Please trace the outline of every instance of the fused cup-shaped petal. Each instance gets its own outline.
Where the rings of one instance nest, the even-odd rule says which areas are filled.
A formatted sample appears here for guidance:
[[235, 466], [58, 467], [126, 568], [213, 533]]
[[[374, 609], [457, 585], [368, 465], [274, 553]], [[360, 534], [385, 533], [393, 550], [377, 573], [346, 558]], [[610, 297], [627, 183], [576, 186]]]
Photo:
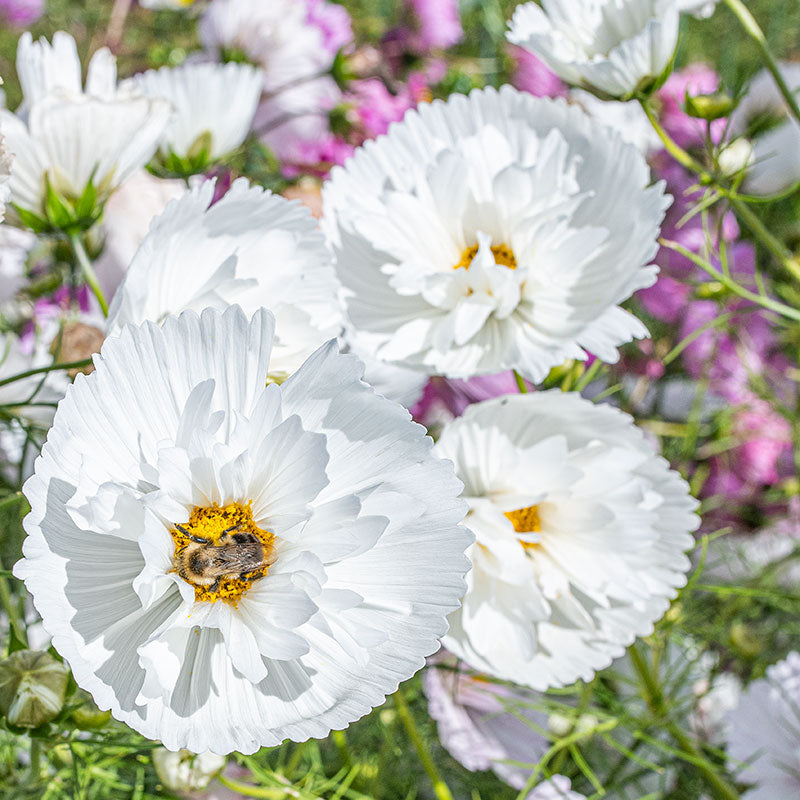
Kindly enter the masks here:
[[435, 452], [454, 461], [470, 510], [465, 522], [478, 538], [471, 552], [473, 565], [462, 607], [450, 617], [451, 631], [442, 643], [475, 669], [540, 690], [566, 685], [608, 666], [638, 636], [648, 635], [684, 582], [690, 563], [684, 552], [693, 545], [692, 532], [699, 522], [686, 482], [655, 453], [630, 417], [616, 409], [557, 391], [502, 397], [472, 405], [443, 431]]
[[47, 219], [48, 214], [45, 204], [47, 181], [57, 194], [68, 200], [76, 200], [84, 195], [87, 185], [93, 185], [97, 202], [101, 204], [125, 178], [145, 165], [153, 154], [169, 117], [170, 107], [166, 100], [140, 97], [121, 97], [105, 100], [85, 95], [71, 96], [55, 92], [35, 102], [29, 112], [27, 124], [10, 112], [0, 110], [0, 127], [7, 140], [7, 147], [15, 154], [10, 181], [11, 201], [25, 210]]
[[560, 77], [568, 83], [616, 97], [630, 97], [635, 91], [650, 88], [663, 77], [672, 60], [678, 40], [680, 14], [685, 1], [677, 0], [543, 0], [541, 7], [532, 1], [518, 6], [512, 20], [507, 39], [537, 55]]
[[69, 669], [46, 652], [27, 650], [21, 650], [15, 652], [0, 662], [0, 711], [11, 725], [28, 728], [35, 728], [53, 719], [62, 709], [69, 677]]
[[741, 697], [738, 707], [728, 714], [727, 753], [734, 767], [745, 766], [737, 773], [742, 782], [754, 785], [745, 794], [746, 800], [773, 800], [800, 796], [800, 729], [797, 724], [800, 717], [800, 652], [791, 652], [784, 660], [768, 668], [766, 677], [751, 683]]
[[[204, 167], [229, 154], [242, 144], [249, 131], [261, 93], [263, 79], [261, 71], [248, 64], [191, 63], [175, 68], [164, 67], [139, 74], [123, 82], [119, 89], [136, 94], [165, 98], [172, 104], [174, 111], [160, 146], [162, 156], [173, 154], [182, 159], [198, 158], [205, 154]], [[206, 154], [196, 153], [199, 144], [207, 139]]]
[[226, 757], [217, 755], [209, 751], [197, 755], [185, 750], [174, 752], [160, 748], [153, 751], [152, 758], [159, 779], [170, 791], [182, 794], [205, 789], [211, 781], [224, 767], [227, 761]]
[[28, 533], [15, 574], [24, 579], [56, 649], [69, 661], [77, 684], [91, 693], [100, 708], [171, 749], [254, 752], [258, 747], [323, 736], [363, 715], [422, 666], [446, 630], [446, 615], [458, 607], [469, 562], [464, 553], [473, 536], [458, 524], [466, 511], [451, 464], [431, 456], [432, 442], [401, 406], [378, 396], [361, 379], [363, 367], [356, 357], [338, 354], [334, 341], [322, 347], [282, 385], [267, 384], [273, 328], [272, 314], [262, 309], [249, 321], [239, 307], [221, 312], [211, 309], [125, 329], [105, 342], [91, 376], [79, 375], [59, 407], [35, 473], [23, 488], [33, 509], [23, 522]]
[[343, 284], [350, 329], [370, 335], [381, 359], [456, 378], [516, 369], [536, 382], [567, 358], [586, 358], [585, 348], [605, 361], [617, 361], [617, 345], [647, 335], [643, 324], [618, 306], [636, 290], [653, 284], [658, 269], [648, 265], [656, 252], [659, 228], [669, 201], [660, 185], [650, 186], [650, 171], [642, 155], [615, 133], [564, 102], [540, 99], [504, 86], [499, 92], [489, 89], [426, 104], [411, 112], [385, 136], [365, 144], [343, 168], [335, 168], [323, 191], [325, 224], [337, 256], [337, 271]]
[[109, 333], [114, 336], [127, 324], [151, 320], [159, 322], [170, 314], [213, 307], [222, 310], [234, 302], [251, 315], [260, 307], [270, 307], [276, 319], [276, 339], [273, 345], [269, 374], [272, 380], [283, 380], [323, 343], [340, 333], [341, 315], [337, 300], [338, 286], [330, 253], [315, 221], [306, 207], [249, 184], [245, 178], [235, 181], [224, 197], [212, 205], [215, 184], [209, 180], [168, 205], [164, 212], [154, 219], [113, 300], [109, 315]]

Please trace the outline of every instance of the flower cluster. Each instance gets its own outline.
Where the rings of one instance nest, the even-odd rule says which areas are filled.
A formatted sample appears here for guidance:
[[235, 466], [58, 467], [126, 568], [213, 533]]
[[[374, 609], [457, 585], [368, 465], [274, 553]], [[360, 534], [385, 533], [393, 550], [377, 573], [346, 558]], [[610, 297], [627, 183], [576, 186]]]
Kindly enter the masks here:
[[[115, 798], [134, 768], [138, 797], [161, 791], [211, 800], [214, 780], [246, 796], [388, 798], [425, 795], [414, 769], [388, 767], [407, 734], [439, 800], [517, 796], [528, 800], [786, 798], [796, 791], [800, 657], [795, 651], [800, 513], [798, 438], [798, 109], [796, 65], [770, 57], [738, 86], [699, 59], [684, 31], [709, 36], [707, 18], [728, 13], [766, 48], [753, 14], [738, 1], [658, 0], [548, 0], [520, 3], [506, 21], [488, 8], [445, 0], [352, 3], [329, 0], [153, 0], [113, 4], [105, 35], [13, 33], [17, 77], [0, 112], [0, 525], [10, 532], [0, 544], [0, 770], [16, 793], [81, 791], [82, 771], [109, 781], [95, 796]], [[455, 761], [444, 766], [416, 721], [426, 701], [441, 743]], [[40, 7], [0, 3], [11, 26], [28, 26]], [[120, 749], [118, 778], [94, 766], [104, 743]]]

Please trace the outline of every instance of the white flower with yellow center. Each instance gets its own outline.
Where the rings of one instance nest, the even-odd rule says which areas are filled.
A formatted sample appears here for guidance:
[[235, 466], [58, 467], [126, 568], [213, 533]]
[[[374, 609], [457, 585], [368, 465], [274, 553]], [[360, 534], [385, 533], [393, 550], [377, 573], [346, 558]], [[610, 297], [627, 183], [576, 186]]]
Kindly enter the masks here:
[[221, 310], [233, 303], [240, 304], [249, 315], [266, 306], [276, 316], [277, 328], [270, 366], [270, 378], [280, 381], [293, 372], [322, 343], [339, 334], [342, 319], [337, 300], [337, 283], [331, 255], [307, 207], [248, 184], [247, 179], [236, 180], [224, 197], [212, 205], [215, 184], [209, 180], [168, 205], [164, 212], [155, 218], [114, 297], [109, 314], [109, 333], [114, 336], [125, 324], [161, 319], [189, 308], [198, 312], [210, 306]]
[[560, 77], [568, 83], [617, 97], [630, 97], [637, 91], [649, 88], [663, 78], [672, 61], [678, 41], [680, 13], [687, 12], [706, 17], [715, 5], [694, 0], [542, 0], [541, 6], [531, 2], [518, 5], [511, 23], [507, 39], [537, 55]]
[[445, 646], [476, 669], [540, 690], [566, 685], [608, 666], [636, 637], [649, 634], [684, 581], [690, 563], [684, 552], [694, 544], [690, 533], [699, 523], [687, 484], [652, 450], [629, 416], [609, 406], [598, 406], [576, 395], [554, 391], [524, 395], [512, 395], [475, 404], [445, 429], [435, 448], [439, 456], [453, 460], [471, 510], [464, 523], [477, 535], [463, 607], [452, 615]]
[[106, 341], [90, 376], [79, 376], [62, 401], [33, 477], [23, 487], [32, 509], [24, 523], [28, 536], [14, 574], [24, 579], [55, 647], [71, 665], [76, 682], [117, 718], [170, 749], [253, 752], [260, 747], [324, 736], [365, 714], [419, 668], [433, 651], [462, 595], [471, 534], [458, 524], [466, 511], [451, 464], [431, 456], [431, 441], [401, 406], [379, 397], [360, 379], [364, 368], [356, 358], [339, 354], [333, 341], [320, 349], [283, 385], [266, 384], [274, 320], [263, 308], [250, 320], [235, 306], [221, 314], [212, 309], [133, 327]]
[[160, 145], [160, 152], [165, 158], [171, 154], [185, 159], [205, 155], [205, 166], [219, 160], [239, 147], [247, 136], [261, 95], [262, 79], [261, 71], [247, 64], [190, 63], [176, 68], [165, 67], [144, 72], [122, 82], [121, 89], [150, 97], [165, 98], [173, 105], [173, 114]]
[[489, 89], [422, 106], [375, 141], [366, 143], [343, 168], [335, 168], [323, 191], [326, 227], [337, 254], [337, 270], [346, 291], [345, 301], [351, 327], [372, 336], [379, 358], [456, 378], [516, 368], [535, 381], [568, 358], [586, 358], [585, 348], [605, 361], [617, 361], [617, 345], [648, 333], [640, 322], [617, 305], [638, 289], [653, 284], [657, 269], [646, 265], [656, 252], [659, 227], [668, 203], [661, 185], [651, 186], [649, 168], [641, 155], [616, 134], [563, 102], [539, 99], [505, 86], [500, 92]]
[[[89, 227], [100, 215], [103, 203], [118, 185], [148, 162], [154, 153], [170, 115], [170, 104], [165, 100], [132, 95], [116, 91], [116, 66], [112, 55], [105, 49], [97, 52], [90, 63], [85, 89], [80, 86], [81, 67], [74, 41], [66, 34], [58, 33], [50, 46], [45, 40], [35, 43], [25, 34], [20, 41], [17, 64], [25, 99], [16, 114], [0, 109], [0, 132], [7, 138], [7, 147], [15, 155], [10, 178], [11, 201], [24, 212], [30, 212], [42, 220], [42, 227]], [[68, 205], [55, 211], [52, 202], [46, 202], [48, 185]]]
[[742, 794], [743, 800], [781, 800], [800, 797], [800, 652], [790, 652], [784, 660], [768, 668], [765, 678], [752, 682], [744, 693], [737, 708], [728, 715], [729, 728], [727, 742], [727, 752], [738, 778], [752, 787]]

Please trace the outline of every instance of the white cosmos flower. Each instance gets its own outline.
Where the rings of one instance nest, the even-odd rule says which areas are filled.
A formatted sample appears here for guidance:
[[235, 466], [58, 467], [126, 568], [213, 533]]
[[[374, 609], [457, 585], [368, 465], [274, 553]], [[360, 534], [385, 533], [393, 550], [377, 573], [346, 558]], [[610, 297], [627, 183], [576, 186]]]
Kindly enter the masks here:
[[[9, 196], [9, 186], [8, 188], [12, 159], [11, 155], [8, 151], [4, 140], [0, 135], [0, 222], [4, 219], [5, 205]], [[1, 298], [4, 290], [0, 289], [0, 296]]]
[[567, 358], [586, 358], [585, 348], [606, 361], [617, 361], [617, 345], [647, 335], [643, 324], [617, 305], [638, 289], [653, 284], [658, 268], [646, 265], [657, 250], [656, 240], [668, 200], [661, 184], [651, 187], [648, 164], [634, 148], [579, 109], [504, 87], [500, 92], [489, 89], [420, 106], [384, 136], [362, 146], [343, 168], [335, 168], [323, 189], [324, 221], [337, 254], [337, 270], [347, 293], [345, 301], [351, 327], [375, 336], [379, 358], [456, 378], [515, 368], [537, 381]]
[[[730, 724], [727, 751], [733, 769], [737, 770], [737, 777], [743, 782], [754, 786], [743, 794], [744, 800], [786, 800], [800, 796], [800, 652], [790, 652], [786, 659], [768, 668], [765, 678], [753, 682], [742, 695], [739, 705], [728, 717]], [[744, 769], [736, 769], [744, 762]]]
[[[421, 667], [447, 628], [445, 616], [458, 606], [468, 562], [463, 553], [473, 536], [459, 524], [465, 509], [451, 464], [431, 456], [431, 441], [401, 406], [377, 396], [360, 378], [364, 368], [355, 357], [338, 354], [334, 341], [321, 348], [284, 384], [266, 384], [274, 320], [263, 308], [250, 321], [234, 306], [221, 313], [211, 309], [126, 329], [105, 342], [91, 376], [79, 376], [61, 403], [35, 472], [23, 489], [33, 509], [24, 522], [28, 536], [14, 574], [24, 579], [56, 648], [70, 664], [77, 683], [120, 720], [171, 749], [253, 752], [260, 747], [324, 736], [363, 715]], [[220, 563], [217, 583], [197, 560]], [[249, 545], [248, 565], [227, 548]]]
[[[8, 149], [15, 154], [10, 180], [11, 202], [42, 217], [47, 217], [44, 205], [46, 180], [62, 196], [71, 200], [81, 197], [90, 181], [94, 187], [100, 206], [126, 177], [146, 164], [154, 153], [170, 114], [170, 105], [166, 100], [134, 96], [116, 91], [116, 64], [108, 50], [99, 50], [90, 63], [85, 91], [81, 90], [80, 73], [81, 69], [74, 40], [66, 34], [57, 33], [51, 46], [45, 39], [34, 43], [28, 33], [20, 39], [17, 66], [25, 96], [17, 115], [0, 109], [0, 131], [6, 136]], [[85, 216], [97, 215], [94, 207]]]
[[541, 7], [531, 1], [518, 6], [514, 14], [508, 35], [510, 41], [530, 51], [543, 60], [551, 70], [568, 83], [599, 91], [615, 97], [629, 97], [639, 89], [645, 89], [657, 82], [669, 67], [677, 45], [680, 13], [686, 11], [705, 15], [714, 5], [690, 0], [542, 0]]
[[121, 88], [135, 94], [165, 98], [172, 104], [174, 111], [161, 143], [160, 150], [165, 157], [171, 152], [181, 157], [187, 157], [200, 137], [210, 135], [209, 157], [214, 162], [229, 154], [241, 145], [248, 133], [261, 95], [262, 79], [261, 71], [248, 64], [189, 63], [176, 68], [163, 67], [158, 70], [149, 70], [122, 82]]
[[648, 635], [684, 581], [689, 562], [684, 552], [694, 544], [690, 532], [699, 525], [686, 482], [653, 452], [628, 415], [608, 406], [598, 406], [578, 396], [555, 391], [509, 396], [474, 404], [444, 430], [435, 448], [439, 456], [453, 460], [471, 510], [465, 521], [478, 538], [471, 552], [473, 564], [462, 608], [450, 616], [451, 629], [443, 645], [475, 668], [538, 690], [569, 684], [609, 665], [638, 636]]
[[190, 309], [198, 312], [207, 307], [222, 309], [236, 302], [250, 315], [261, 307], [269, 307], [276, 316], [277, 328], [269, 375], [278, 381], [290, 374], [320, 345], [340, 332], [341, 322], [337, 299], [337, 285], [331, 256], [309, 210], [297, 201], [289, 201], [240, 179], [234, 182], [224, 197], [212, 205], [215, 183], [208, 180], [171, 203], [153, 222], [112, 302], [107, 328], [112, 336], [126, 324], [147, 320], [162, 321], [167, 315]]

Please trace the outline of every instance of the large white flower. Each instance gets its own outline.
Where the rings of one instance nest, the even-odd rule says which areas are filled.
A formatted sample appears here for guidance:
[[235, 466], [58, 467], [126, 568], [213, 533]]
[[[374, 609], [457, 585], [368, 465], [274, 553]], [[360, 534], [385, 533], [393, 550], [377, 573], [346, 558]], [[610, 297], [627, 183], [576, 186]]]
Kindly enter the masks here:
[[473, 566], [462, 608], [453, 614], [445, 646], [475, 668], [535, 689], [567, 685], [609, 665], [638, 636], [648, 635], [684, 581], [689, 562], [684, 551], [691, 547], [698, 522], [686, 482], [655, 454], [629, 416], [609, 406], [598, 406], [576, 395], [554, 391], [524, 395], [512, 395], [476, 404], [445, 428], [435, 449], [440, 456], [453, 459], [471, 510], [465, 522], [478, 537], [471, 551]]
[[766, 678], [753, 682], [742, 696], [738, 707], [729, 714], [728, 756], [732, 759], [732, 768], [746, 764], [738, 773], [739, 780], [754, 786], [742, 796], [748, 800], [783, 800], [800, 796], [800, 653], [792, 652], [782, 661], [767, 669]]
[[635, 149], [579, 109], [504, 87], [500, 92], [489, 89], [422, 106], [373, 142], [367, 142], [343, 168], [335, 168], [323, 191], [324, 221], [337, 253], [339, 275], [345, 287], [347, 312], [353, 328], [374, 335], [380, 358], [458, 378], [516, 368], [536, 381], [567, 358], [586, 358], [585, 348], [606, 361], [617, 361], [617, 345], [647, 334], [644, 325], [617, 305], [638, 289], [653, 284], [657, 268], [646, 265], [656, 252], [659, 227], [668, 203], [661, 185], [651, 186], [647, 164]]
[[164, 157], [173, 153], [182, 158], [190, 157], [196, 149], [206, 149], [208, 161], [216, 161], [229, 154], [241, 145], [248, 133], [261, 95], [262, 77], [261, 71], [248, 64], [189, 63], [180, 67], [146, 71], [122, 82], [121, 89], [151, 97], [161, 97], [171, 101], [174, 111], [161, 143], [160, 150]]
[[208, 180], [172, 203], [153, 221], [151, 229], [135, 256], [112, 303], [109, 314], [109, 333], [115, 334], [126, 324], [147, 320], [162, 321], [166, 316], [189, 308], [198, 312], [207, 307], [222, 309], [236, 302], [250, 314], [265, 306], [276, 315], [277, 328], [269, 375], [278, 381], [290, 374], [321, 344], [339, 333], [341, 324], [332, 259], [317, 224], [306, 207], [249, 184], [246, 179], [238, 179], [222, 199], [212, 205], [215, 184]]
[[542, 0], [542, 6], [529, 2], [518, 6], [514, 14], [508, 35], [510, 41], [532, 52], [544, 61], [551, 70], [568, 83], [599, 91], [615, 97], [630, 97], [636, 90], [648, 88], [664, 75], [672, 60], [678, 40], [680, 12], [687, 11], [707, 16], [713, 5], [695, 0]]
[[403, 408], [374, 394], [360, 379], [363, 367], [355, 357], [338, 354], [334, 342], [322, 347], [285, 384], [267, 384], [273, 320], [263, 308], [250, 321], [234, 306], [221, 314], [212, 309], [133, 327], [106, 341], [91, 376], [79, 376], [60, 405], [34, 476], [23, 487], [33, 509], [24, 522], [28, 535], [15, 574], [24, 579], [55, 646], [69, 662], [77, 683], [120, 720], [171, 749], [254, 752], [258, 747], [322, 736], [359, 718], [423, 665], [447, 627], [445, 618], [463, 595], [470, 533], [458, 524], [465, 510], [451, 464], [431, 456], [431, 441]]
[[[18, 52], [18, 70], [25, 95], [23, 104], [16, 114], [0, 109], [0, 131], [6, 136], [8, 149], [15, 154], [10, 180], [11, 202], [58, 226], [45, 205], [45, 188], [47, 181], [60, 196], [77, 204], [74, 215], [88, 226], [96, 217], [110, 193], [133, 172], [144, 166], [154, 153], [170, 114], [168, 101], [116, 92], [116, 68], [113, 56], [106, 50], [98, 51], [90, 65], [85, 91], [81, 90], [80, 67], [74, 40], [66, 34], [58, 33], [51, 46], [45, 41], [33, 42], [28, 34], [22, 37]], [[90, 183], [94, 188], [94, 197], [87, 197], [85, 203], [78, 203]]]

